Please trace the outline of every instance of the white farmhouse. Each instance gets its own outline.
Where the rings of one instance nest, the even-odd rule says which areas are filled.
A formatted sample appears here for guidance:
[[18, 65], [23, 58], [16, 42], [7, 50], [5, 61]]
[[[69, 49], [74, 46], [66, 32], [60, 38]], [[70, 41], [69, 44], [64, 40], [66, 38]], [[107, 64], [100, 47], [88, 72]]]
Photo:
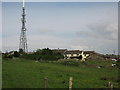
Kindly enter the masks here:
[[64, 52], [63, 56], [64, 54], [64, 59], [77, 59], [83, 61], [85, 61], [88, 56], [94, 53], [94, 51], [84, 51], [74, 50], [71, 50]]
[[64, 57], [64, 59], [75, 59], [83, 61], [85, 61], [87, 57], [96, 52], [92, 51], [86, 51], [74, 50], [60, 49], [54, 49], [53, 52], [57, 52], [62, 54]]

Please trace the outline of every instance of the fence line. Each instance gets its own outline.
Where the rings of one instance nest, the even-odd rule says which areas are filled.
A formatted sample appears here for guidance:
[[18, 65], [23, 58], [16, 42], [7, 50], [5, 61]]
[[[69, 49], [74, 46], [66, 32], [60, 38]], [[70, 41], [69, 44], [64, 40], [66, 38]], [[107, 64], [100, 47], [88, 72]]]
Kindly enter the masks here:
[[[73, 77], [69, 77], [69, 90], [72, 90], [73, 81]], [[48, 88], [48, 78], [46, 76], [44, 79], [44, 86], [45, 90]], [[113, 84], [110, 82], [108, 82], [108, 88], [111, 90], [113, 90]]]

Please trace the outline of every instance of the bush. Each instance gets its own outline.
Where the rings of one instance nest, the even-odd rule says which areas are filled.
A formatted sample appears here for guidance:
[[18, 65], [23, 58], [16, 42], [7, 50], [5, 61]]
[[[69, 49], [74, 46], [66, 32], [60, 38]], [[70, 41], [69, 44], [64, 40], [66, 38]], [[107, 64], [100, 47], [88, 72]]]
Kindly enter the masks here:
[[67, 66], [79, 66], [80, 62], [79, 64], [79, 61], [67, 60], [63, 61], [60, 63]]
[[23, 58], [33, 60], [38, 60], [38, 58], [37, 54], [34, 53], [32, 54], [23, 53], [20, 57]]
[[52, 50], [51, 51], [48, 47], [47, 49], [41, 49], [43, 50], [39, 49], [35, 52], [30, 54], [24, 53], [23, 53], [21, 57], [26, 59], [37, 60], [57, 60], [63, 58], [63, 57], [64, 56], [59, 53], [53, 53]]
[[8, 54], [10, 53], [4, 53], [6, 54], [2, 55], [3, 58], [7, 58], [12, 59], [13, 57], [13, 55]]
[[15, 51], [13, 55], [15, 57], [19, 57], [20, 56], [19, 52]]
[[12, 52], [9, 52], [2, 54], [3, 59], [4, 58], [8, 58], [12, 59], [14, 57], [19, 57], [20, 56], [19, 52], [15, 51], [10, 51]]

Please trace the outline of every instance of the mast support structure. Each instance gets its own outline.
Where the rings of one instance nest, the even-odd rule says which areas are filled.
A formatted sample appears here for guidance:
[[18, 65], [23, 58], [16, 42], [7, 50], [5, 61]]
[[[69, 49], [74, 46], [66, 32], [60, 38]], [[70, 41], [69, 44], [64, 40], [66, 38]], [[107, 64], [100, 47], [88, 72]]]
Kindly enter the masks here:
[[19, 51], [22, 50], [24, 52], [28, 52], [27, 39], [26, 34], [26, 30], [27, 30], [25, 25], [26, 21], [25, 18], [26, 14], [25, 13], [24, 0], [23, 0], [23, 4], [22, 11], [23, 11], [22, 16], [22, 20], [21, 18], [22, 25], [20, 39], [19, 47]]

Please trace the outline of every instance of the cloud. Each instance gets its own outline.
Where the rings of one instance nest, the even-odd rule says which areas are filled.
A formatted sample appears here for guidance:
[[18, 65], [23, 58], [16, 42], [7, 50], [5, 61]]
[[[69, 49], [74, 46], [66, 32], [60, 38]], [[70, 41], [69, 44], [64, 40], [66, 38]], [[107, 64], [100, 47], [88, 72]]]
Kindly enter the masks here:
[[[31, 7], [32, 4], [29, 5], [29, 2], [26, 8], [27, 17], [26, 18], [27, 38], [29, 51], [35, 50], [41, 48], [47, 48], [45, 47], [52, 48], [64, 48], [69, 49], [90, 50], [94, 50], [98, 52], [106, 53], [106, 51], [112, 50], [117, 48], [117, 30], [118, 32], [117, 25], [117, 17], [116, 19], [117, 11], [116, 9], [117, 3], [113, 5], [114, 4], [99, 4], [101, 6], [97, 7], [99, 5], [95, 3], [95, 8], [88, 8], [92, 6], [93, 5], [88, 4], [88, 6], [84, 5], [80, 5], [73, 8], [71, 8], [75, 5], [71, 3], [69, 8], [65, 8], [62, 6], [61, 8], [58, 4], [58, 8], [49, 7], [45, 8], [43, 7], [42, 2], [39, 6], [39, 4], [34, 5]], [[3, 43], [3, 50], [18, 50], [19, 44], [19, 38], [21, 26], [20, 27], [21, 23], [19, 20], [21, 13], [20, 9], [21, 7], [16, 8], [16, 4], [12, 6], [12, 9], [9, 5], [5, 4], [3, 5], [7, 5], [7, 8], [3, 7], [4, 10], [3, 15]], [[10, 12], [14, 12], [18, 10], [18, 13], [14, 14]], [[14, 20], [10, 17], [17, 17]], [[110, 16], [112, 17], [108, 17], [108, 12]], [[104, 20], [102, 21], [98, 21], [102, 19]], [[55, 2], [55, 7], [57, 7]], [[104, 11], [106, 13], [101, 13]], [[11, 21], [15, 21], [13, 22], [11, 24]], [[48, 6], [50, 5], [45, 4]], [[42, 4], [42, 9], [41, 7]]]
[[35, 27], [31, 28], [33, 29], [29, 28], [28, 27], [28, 31], [27, 34], [32, 35], [34, 34], [35, 35], [48, 34], [50, 34], [56, 31], [52, 29], [43, 28]]
[[[26, 0], [26, 2], [94, 2], [94, 0]], [[110, 1], [106, 0], [96, 0], [96, 2], [118, 2], [120, 0], [108, 0]], [[5, 2], [21, 2], [21, 0], [2, 0]]]
[[114, 24], [110, 24], [106, 29], [107, 32], [110, 32], [110, 36], [108, 37], [112, 37], [110, 38], [117, 40], [118, 38], [118, 26]]
[[2, 51], [5, 51], [3, 52], [10, 50], [8, 51], [13, 50], [18, 50], [19, 46], [19, 36], [15, 35], [16, 36], [7, 37], [2, 39]]
[[[69, 46], [70, 45], [66, 43], [69, 43], [69, 39], [68, 38], [64, 38], [50, 35], [41, 34], [39, 35], [29, 35], [28, 38], [28, 44], [30, 49], [32, 50], [40, 48], [48, 48], [46, 47], [51, 48], [68, 48]], [[33, 47], [35, 48], [32, 48]]]
[[64, 48], [72, 50], [74, 49], [85, 50], [93, 50], [93, 49], [92, 45], [90, 45], [88, 44], [92, 41], [88, 40], [87, 42], [87, 39], [78, 38], [78, 37], [76, 38], [72, 38], [58, 37], [54, 35], [48, 35], [42, 34], [44, 35], [29, 35], [28, 38], [28, 42], [29, 48], [30, 50], [34, 50], [40, 48], [48, 48], [46, 47], [51, 48]]
[[90, 38], [101, 39], [117, 40], [118, 40], [118, 34], [117, 34], [118, 32], [118, 28], [117, 24], [113, 24], [108, 22], [96, 22], [98, 23], [94, 23], [87, 25], [87, 30], [84, 31], [76, 32], [77, 36], [82, 36]]
[[[83, 38], [77, 37], [71, 38], [59, 37], [54, 35], [46, 34], [48, 35], [44, 34], [28, 34], [27, 38], [28, 40], [28, 45], [29, 51], [31, 51], [41, 48], [55, 48], [53, 49], [58, 48], [74, 49], [85, 50], [93, 50], [97, 52], [103, 52], [103, 51], [107, 53], [111, 52], [115, 47], [116, 50], [117, 44], [116, 46], [116, 41], [104, 39], [100, 39], [96, 40], [92, 38], [87, 38], [81, 37]], [[17, 36], [14, 36], [3, 38], [3, 49], [4, 51], [9, 50], [9, 51], [12, 50], [18, 50], [19, 44], [19, 36], [15, 35]]]

